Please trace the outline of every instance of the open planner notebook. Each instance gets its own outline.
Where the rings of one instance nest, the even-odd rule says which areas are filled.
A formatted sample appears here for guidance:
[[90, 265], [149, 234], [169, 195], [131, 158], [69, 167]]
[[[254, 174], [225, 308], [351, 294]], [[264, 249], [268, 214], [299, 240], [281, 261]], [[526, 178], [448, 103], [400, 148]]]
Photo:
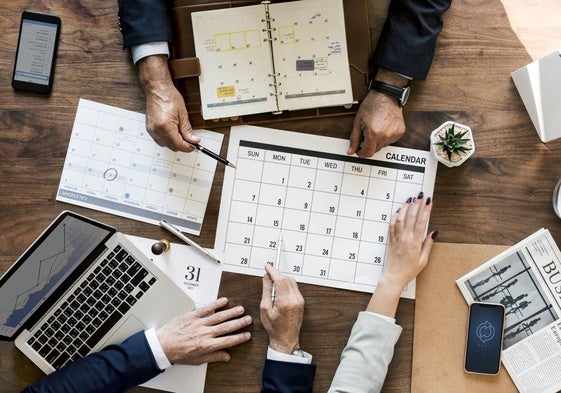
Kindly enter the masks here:
[[267, 1], [257, 5], [196, 12], [192, 14], [193, 32], [196, 54], [200, 61], [201, 71], [199, 78], [203, 115], [204, 119], [222, 118], [250, 114], [351, 104], [353, 100], [345, 31], [345, 23], [342, 0], [303, 0], [290, 2], [271, 4]]

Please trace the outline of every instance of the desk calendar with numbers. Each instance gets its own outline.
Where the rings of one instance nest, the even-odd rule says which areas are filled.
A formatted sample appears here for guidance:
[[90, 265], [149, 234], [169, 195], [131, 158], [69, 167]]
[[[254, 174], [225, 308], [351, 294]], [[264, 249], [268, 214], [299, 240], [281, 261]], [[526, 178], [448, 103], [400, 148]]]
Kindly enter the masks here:
[[[227, 159], [238, 166], [236, 170], [225, 172], [215, 245], [215, 249], [224, 250], [224, 271], [263, 276], [265, 262], [274, 265], [279, 236], [282, 230], [280, 270], [301, 282], [367, 292], [373, 291], [384, 267], [390, 216], [410, 197], [417, 196], [421, 190], [428, 196], [433, 194], [437, 164], [428, 151], [415, 150], [389, 146], [367, 159], [346, 155], [348, 140], [249, 126], [238, 126], [231, 129]], [[401, 296], [414, 298], [416, 285], [412, 281]]]
[[[154, 224], [164, 219], [186, 232], [199, 236], [216, 168], [216, 160], [196, 151], [192, 153], [176, 152], [157, 145], [145, 129], [145, 115], [91, 101], [80, 99], [56, 199], [62, 201]], [[223, 134], [205, 130], [197, 130], [202, 146], [216, 152], [221, 150]]]

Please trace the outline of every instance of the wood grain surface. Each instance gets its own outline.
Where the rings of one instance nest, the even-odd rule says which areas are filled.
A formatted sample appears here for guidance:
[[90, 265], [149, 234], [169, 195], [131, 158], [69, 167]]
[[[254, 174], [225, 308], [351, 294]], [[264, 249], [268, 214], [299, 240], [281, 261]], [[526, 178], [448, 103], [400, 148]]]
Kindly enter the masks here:
[[[551, 23], [540, 26], [538, 21], [550, 15], [548, 9], [530, 0], [455, 0], [445, 18], [432, 68], [426, 82], [412, 81], [412, 94], [405, 111], [408, 132], [396, 145], [427, 150], [429, 132], [447, 119], [467, 123], [475, 134], [476, 154], [460, 168], [438, 168], [430, 228], [441, 231], [438, 240], [442, 242], [511, 245], [541, 227], [549, 228], [556, 240], [561, 241], [561, 223], [552, 208], [552, 191], [561, 174], [561, 140], [544, 144], [540, 142], [510, 77], [511, 72], [561, 46], [558, 24], [552, 31]], [[158, 227], [54, 201], [79, 97], [144, 113], [145, 104], [128, 51], [124, 51], [117, 21], [117, 2], [113, 0], [0, 0], [0, 273], [4, 272], [60, 211], [70, 209], [117, 227], [122, 232], [158, 239], [166, 234]], [[309, 285], [299, 285], [307, 303], [301, 341], [303, 348], [312, 353], [318, 366], [314, 392], [323, 392], [327, 390], [357, 313], [366, 307], [368, 294]], [[232, 362], [208, 365], [206, 393], [259, 391], [262, 364], [268, 341], [259, 320], [260, 278], [224, 273], [219, 295], [229, 297], [232, 305], [242, 304], [254, 318], [252, 341], [232, 350]], [[54, 13], [63, 20], [53, 92], [47, 97], [12, 90], [10, 82], [17, 42], [20, 14], [25, 9]], [[384, 392], [409, 392], [410, 384], [414, 313], [414, 301], [401, 300], [396, 321], [404, 327], [384, 388]], [[16, 392], [42, 377], [42, 373], [9, 342], [0, 342], [0, 392]], [[328, 119], [275, 123], [270, 127], [347, 138], [352, 126], [352, 116]], [[207, 247], [213, 247], [224, 168], [219, 166], [211, 194], [199, 243]], [[532, 10], [526, 19], [518, 17], [514, 27], [508, 15], [519, 15], [524, 7]], [[225, 136], [222, 153], [226, 154], [229, 129], [218, 128]]]

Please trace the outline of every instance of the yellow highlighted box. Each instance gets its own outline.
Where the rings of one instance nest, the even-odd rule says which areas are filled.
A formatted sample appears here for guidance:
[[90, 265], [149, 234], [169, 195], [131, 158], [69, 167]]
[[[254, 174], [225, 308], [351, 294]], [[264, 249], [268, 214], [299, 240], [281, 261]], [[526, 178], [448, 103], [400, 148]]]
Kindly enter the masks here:
[[220, 98], [225, 98], [234, 97], [235, 95], [235, 86], [222, 86], [217, 88], [217, 97]]

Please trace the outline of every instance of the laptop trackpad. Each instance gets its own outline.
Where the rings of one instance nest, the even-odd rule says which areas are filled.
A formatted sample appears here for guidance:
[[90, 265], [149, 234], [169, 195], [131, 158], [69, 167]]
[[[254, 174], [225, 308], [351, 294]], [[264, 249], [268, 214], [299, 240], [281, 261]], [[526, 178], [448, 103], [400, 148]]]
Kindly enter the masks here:
[[105, 340], [101, 342], [100, 349], [105, 347], [111, 344], [118, 344], [120, 343], [130, 336], [135, 333], [146, 329], [146, 327], [135, 315], [131, 315], [123, 322], [121, 324], [114, 333]]

